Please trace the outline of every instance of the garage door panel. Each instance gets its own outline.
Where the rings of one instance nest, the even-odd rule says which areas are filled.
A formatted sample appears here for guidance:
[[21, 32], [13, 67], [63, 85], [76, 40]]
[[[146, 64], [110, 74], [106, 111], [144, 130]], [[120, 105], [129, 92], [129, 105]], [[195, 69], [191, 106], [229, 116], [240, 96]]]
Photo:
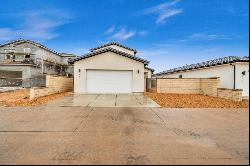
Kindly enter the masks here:
[[132, 91], [132, 71], [120, 71], [102, 70], [87, 70], [87, 93], [131, 93]]

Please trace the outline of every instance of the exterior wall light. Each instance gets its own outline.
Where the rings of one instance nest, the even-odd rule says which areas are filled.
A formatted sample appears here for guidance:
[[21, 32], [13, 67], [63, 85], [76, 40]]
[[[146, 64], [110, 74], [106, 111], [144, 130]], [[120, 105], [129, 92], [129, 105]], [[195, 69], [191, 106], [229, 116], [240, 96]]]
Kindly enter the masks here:
[[140, 72], [138, 68], [137, 72], [139, 75]]
[[80, 78], [81, 73], [80, 75], [81, 69], [78, 69], [79, 74], [78, 72], [78, 78]]
[[246, 71], [244, 71], [243, 70], [242, 75], [245, 75], [246, 73]]

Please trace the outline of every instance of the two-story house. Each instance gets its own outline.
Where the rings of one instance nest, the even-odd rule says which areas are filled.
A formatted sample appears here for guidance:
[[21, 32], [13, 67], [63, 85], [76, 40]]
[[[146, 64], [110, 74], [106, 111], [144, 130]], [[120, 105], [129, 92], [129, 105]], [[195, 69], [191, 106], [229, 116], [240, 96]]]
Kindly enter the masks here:
[[73, 76], [73, 66], [68, 63], [68, 60], [77, 57], [72, 54], [60, 53], [48, 48], [41, 44], [30, 40], [19, 39], [6, 43], [0, 45], [0, 86], [19, 86], [28, 87], [35, 86], [39, 85], [40, 78], [46, 74], [61, 75]]

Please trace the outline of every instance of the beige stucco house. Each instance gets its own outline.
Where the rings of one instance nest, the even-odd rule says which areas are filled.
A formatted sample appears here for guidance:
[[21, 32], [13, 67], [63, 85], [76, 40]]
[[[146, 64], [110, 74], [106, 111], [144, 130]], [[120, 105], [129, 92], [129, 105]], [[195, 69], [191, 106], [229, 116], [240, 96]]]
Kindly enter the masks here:
[[243, 90], [242, 95], [247, 98], [249, 97], [249, 57], [241, 57], [229, 56], [231, 57], [226, 57], [212, 60], [195, 64], [188, 65], [168, 70], [155, 74], [155, 77], [160, 78], [205, 78], [216, 77], [220, 78], [220, 87], [218, 88], [238, 89], [242, 89]]
[[74, 93], [91, 93], [143, 93], [145, 89], [146, 78], [151, 78], [153, 70], [147, 67], [149, 61], [143, 59], [136, 56], [137, 51], [120, 44], [114, 42], [107, 44], [94, 48], [90, 50], [91, 52], [80, 57], [74, 59], [69, 62], [74, 64]]

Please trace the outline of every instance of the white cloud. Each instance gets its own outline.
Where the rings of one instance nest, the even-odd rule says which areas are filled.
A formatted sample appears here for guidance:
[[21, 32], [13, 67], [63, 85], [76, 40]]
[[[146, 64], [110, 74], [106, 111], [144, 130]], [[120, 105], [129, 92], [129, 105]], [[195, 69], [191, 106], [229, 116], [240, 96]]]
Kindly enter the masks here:
[[110, 34], [114, 32], [115, 30], [115, 26], [111, 26], [105, 33], [106, 34]]
[[156, 20], [156, 24], [164, 24], [168, 18], [169, 18], [178, 14], [182, 13], [183, 11], [183, 9], [181, 9], [175, 8], [175, 5], [181, 0], [175, 0], [173, 1], [169, 1], [153, 7], [146, 9], [145, 9], [143, 13], [146, 14], [154, 14], [158, 15], [157, 19]]
[[112, 35], [111, 38], [112, 39], [123, 41], [128, 39], [132, 37], [136, 34], [136, 31], [132, 30], [127, 30], [124, 28], [121, 29], [117, 32]]
[[245, 38], [234, 33], [230, 34], [212, 33], [203, 32], [201, 33], [193, 33], [189, 35], [188, 35], [178, 38], [169, 39], [163, 43], [158, 43], [157, 46], [166, 46], [164, 45], [173, 46], [177, 46], [177, 44], [184, 44], [190, 42], [195, 42], [208, 41], [225, 40], [229, 40], [240, 39]]
[[167, 18], [171, 17], [178, 14], [182, 12], [182, 9], [170, 9], [168, 10], [167, 10], [161, 13], [157, 19], [156, 22], [158, 24], [162, 24], [166, 22]]
[[179, 0], [175, 0], [173, 1], [169, 1], [158, 5], [147, 9], [143, 12], [148, 13], [155, 13], [160, 11], [165, 10], [173, 6], [174, 5], [175, 5], [179, 2], [181, 1]]
[[137, 34], [140, 36], [144, 36], [148, 35], [148, 31], [139, 31]]
[[136, 36], [140, 36], [143, 37], [147, 35], [148, 33], [149, 32], [144, 30], [140, 31], [136, 30], [130, 30], [132, 29], [128, 30], [127, 28], [123, 27], [115, 28], [117, 27], [114, 26], [110, 27], [110, 28], [106, 30], [104, 34], [109, 35], [108, 40], [111, 40], [124, 41]]
[[54, 10], [50, 9], [52, 10], [47, 10], [29, 11], [18, 14], [18, 12], [14, 17], [15, 21], [22, 22], [15, 27], [0, 27], [0, 40], [2, 41], [14, 39], [19, 38], [26, 38], [28, 39], [42, 41], [51, 39], [60, 36], [60, 34], [56, 32], [56, 29], [61, 26], [66, 24], [72, 22], [73, 18], [67, 13], [65, 11], [59, 10]]
[[230, 39], [234, 39], [240, 37], [234, 34], [224, 35], [226, 34], [220, 34], [204, 33], [194, 33], [192, 34], [191, 35], [186, 37], [187, 41], [188, 39], [191, 40], [215, 40]]

